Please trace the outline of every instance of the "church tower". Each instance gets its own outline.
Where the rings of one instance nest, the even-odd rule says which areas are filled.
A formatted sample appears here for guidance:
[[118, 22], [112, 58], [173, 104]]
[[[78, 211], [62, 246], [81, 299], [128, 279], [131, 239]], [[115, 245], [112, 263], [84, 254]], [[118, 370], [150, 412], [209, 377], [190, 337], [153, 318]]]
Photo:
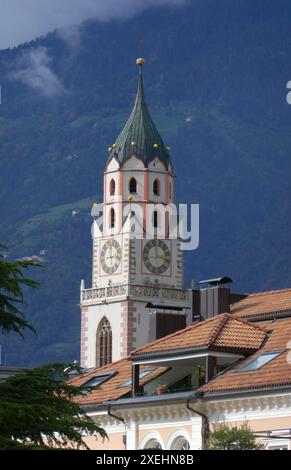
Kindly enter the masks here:
[[135, 348], [184, 327], [190, 321], [190, 291], [183, 289], [183, 254], [179, 236], [172, 236], [169, 222], [173, 214], [167, 209], [174, 206], [174, 175], [169, 152], [151, 118], [146, 104], [143, 86], [142, 67], [145, 60], [140, 58], [136, 62], [138, 66], [138, 88], [134, 106], [128, 120], [116, 141], [109, 149], [109, 154], [104, 171], [103, 205], [101, 209], [95, 204], [92, 210], [93, 223], [92, 228], [93, 249], [92, 270], [92, 287], [87, 290], [81, 282], [81, 366], [86, 367], [99, 367], [126, 356]]

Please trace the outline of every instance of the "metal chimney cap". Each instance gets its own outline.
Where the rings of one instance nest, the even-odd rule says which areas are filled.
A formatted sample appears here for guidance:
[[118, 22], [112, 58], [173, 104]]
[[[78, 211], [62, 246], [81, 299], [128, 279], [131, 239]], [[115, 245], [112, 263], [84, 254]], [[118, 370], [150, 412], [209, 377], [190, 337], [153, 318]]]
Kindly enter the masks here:
[[212, 286], [228, 284], [233, 282], [233, 281], [230, 277], [226, 276], [221, 276], [221, 277], [205, 280], [199, 282], [199, 284], [208, 284]]

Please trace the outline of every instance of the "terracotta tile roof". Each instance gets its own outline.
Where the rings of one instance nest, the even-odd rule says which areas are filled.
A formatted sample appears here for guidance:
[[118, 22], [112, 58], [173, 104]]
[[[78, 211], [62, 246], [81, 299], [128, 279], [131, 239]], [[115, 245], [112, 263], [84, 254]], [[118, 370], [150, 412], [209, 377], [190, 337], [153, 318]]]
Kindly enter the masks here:
[[[240, 363], [203, 386], [200, 390], [209, 393], [213, 393], [240, 390], [260, 389], [265, 387], [291, 385], [291, 346], [290, 342], [291, 336], [291, 318], [287, 318], [274, 321], [272, 325], [268, 325], [268, 329], [272, 328], [272, 332], [269, 338], [263, 347], [253, 355], [242, 361]], [[264, 353], [275, 351], [285, 351], [277, 357], [257, 370], [241, 372], [237, 371], [240, 367]]]
[[237, 317], [241, 317], [246, 318], [253, 316], [266, 314], [271, 313], [291, 311], [291, 289], [285, 289], [281, 290], [276, 290], [272, 291], [262, 292], [251, 294], [242, 300], [231, 305], [231, 313]]
[[138, 356], [152, 353], [174, 351], [174, 350], [203, 349], [209, 349], [235, 351], [255, 352], [261, 346], [266, 336], [266, 331], [262, 328], [258, 326], [240, 319], [235, 318], [231, 315], [226, 313], [217, 316], [202, 322], [192, 324], [186, 328], [164, 337], [135, 350], [131, 356]]
[[[76, 397], [74, 400], [83, 405], [92, 403], [97, 404], [116, 399], [128, 394], [131, 390], [131, 385], [125, 387], [119, 388], [120, 385], [131, 378], [132, 364], [129, 357], [128, 357], [99, 368], [95, 369], [81, 376], [79, 376], [71, 380], [70, 383], [77, 386], [84, 384], [91, 379], [98, 375], [101, 375], [112, 372], [117, 372], [111, 378], [85, 395]], [[168, 369], [164, 367], [159, 367], [140, 380], [141, 385], [158, 376]], [[141, 371], [148, 368], [148, 366], [141, 366]]]

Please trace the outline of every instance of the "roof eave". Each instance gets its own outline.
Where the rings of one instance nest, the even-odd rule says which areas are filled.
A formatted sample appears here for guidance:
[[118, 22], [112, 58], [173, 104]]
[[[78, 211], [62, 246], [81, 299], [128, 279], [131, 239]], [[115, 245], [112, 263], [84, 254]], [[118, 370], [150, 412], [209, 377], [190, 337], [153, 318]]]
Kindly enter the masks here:
[[178, 357], [183, 359], [183, 357], [187, 358], [192, 355], [194, 357], [202, 354], [206, 356], [212, 353], [216, 355], [220, 353], [223, 355], [231, 355], [244, 356], [252, 354], [256, 352], [259, 348], [252, 349], [224, 348], [219, 348], [204, 346], [199, 347], [172, 350], [151, 352], [130, 356], [133, 363], [144, 361], [154, 360], [153, 362], [157, 360], [170, 360]]
[[168, 404], [172, 402], [185, 401], [190, 398], [200, 398], [202, 393], [196, 393], [198, 392], [193, 390], [188, 392], [172, 393], [160, 395], [147, 396], [137, 397], [123, 398], [109, 401], [98, 404], [93, 404], [81, 405], [85, 411], [100, 411], [108, 409], [109, 407], [116, 406], [128, 407], [131, 409], [134, 407], [139, 407], [143, 404], [148, 405], [156, 405], [162, 402], [166, 402]]
[[208, 399], [219, 397], [228, 397], [230, 396], [234, 397], [243, 395], [263, 393], [268, 392], [280, 391], [280, 392], [284, 391], [291, 392], [291, 382], [290, 384], [278, 385], [272, 385], [257, 387], [248, 388], [242, 389], [224, 390], [212, 392], [209, 392], [198, 389], [199, 392], [203, 394], [203, 398]]

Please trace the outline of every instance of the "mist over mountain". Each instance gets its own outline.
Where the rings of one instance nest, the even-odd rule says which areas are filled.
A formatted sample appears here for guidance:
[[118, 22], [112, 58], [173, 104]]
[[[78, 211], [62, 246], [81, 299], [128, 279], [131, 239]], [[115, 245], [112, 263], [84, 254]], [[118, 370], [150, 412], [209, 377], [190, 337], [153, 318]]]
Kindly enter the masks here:
[[7, 244], [10, 257], [41, 255], [47, 267], [36, 274], [42, 283], [38, 291], [27, 293], [27, 314], [38, 330], [38, 336], [28, 335], [24, 341], [11, 337], [1, 339], [4, 363], [12, 365], [79, 359], [79, 288], [82, 277], [90, 287], [91, 265], [90, 209], [93, 201], [102, 199], [103, 168], [108, 154], [107, 149], [115, 140], [133, 105], [137, 82], [136, 57], [145, 57], [144, 78], [146, 96], [151, 114], [166, 144], [170, 146], [176, 177], [176, 202], [200, 203], [200, 245], [196, 251], [186, 253], [185, 285], [189, 287], [190, 279], [202, 280], [222, 274], [233, 278], [235, 291], [269, 290], [291, 286], [290, 237], [290, 202], [291, 108], [286, 101], [286, 84], [291, 78], [291, 4], [286, 0], [219, 0], [196, 0], [182, 6], [168, 5], [149, 9], [126, 20], [90, 21], [67, 30], [65, 35], [57, 31], [15, 48], [0, 51], [0, 76], [2, 95], [0, 110], [0, 242]]

